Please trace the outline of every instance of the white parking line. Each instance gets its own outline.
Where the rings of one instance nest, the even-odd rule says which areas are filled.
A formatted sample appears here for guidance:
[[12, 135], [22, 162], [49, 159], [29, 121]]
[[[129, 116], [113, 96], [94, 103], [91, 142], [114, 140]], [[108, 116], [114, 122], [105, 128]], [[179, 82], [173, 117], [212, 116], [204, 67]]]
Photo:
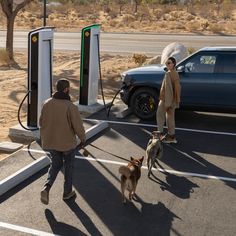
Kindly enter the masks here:
[[58, 235], [49, 233], [33, 229], [29, 228], [16, 225], [6, 223], [2, 222], [0, 222], [0, 227], [16, 231], [25, 233], [33, 235], [42, 236], [60, 236]]
[[[154, 169], [156, 171], [160, 171], [160, 172], [173, 174], [186, 176], [197, 177], [208, 179], [212, 179], [221, 180], [227, 181], [236, 182], [236, 178], [231, 178], [219, 176], [208, 175], [195, 173], [189, 172], [184, 172], [173, 170], [164, 169], [160, 168]], [[126, 165], [128, 164], [124, 162], [120, 162], [108, 160], [95, 158], [89, 157], [80, 156], [76, 156], [76, 159], [92, 161], [103, 163], [106, 163], [118, 165]], [[148, 169], [147, 166], [142, 166], [143, 169]]]
[[[222, 180], [227, 181], [236, 182], [236, 178], [231, 178], [227, 177], [219, 176], [208, 175], [195, 173], [189, 172], [183, 172], [175, 170], [170, 170], [158, 168], [159, 169], [154, 169], [155, 171], [166, 172], [172, 174], [174, 174], [186, 176], [198, 177], [202, 178], [211, 179]], [[88, 157], [81, 156], [75, 155], [76, 159], [92, 161], [103, 163], [113, 164], [118, 165], [125, 165], [128, 163], [103, 159]], [[28, 149], [26, 148], [21, 150], [26, 151], [27, 151], [39, 153], [45, 153], [44, 151], [33, 149]], [[147, 170], [147, 166], [143, 166], [142, 168]]]
[[[115, 124], [128, 125], [137, 126], [150, 127], [157, 128], [157, 125], [146, 124], [142, 123], [125, 122], [117, 121], [101, 120], [93, 119], [83, 119], [86, 121], [94, 121], [98, 122], [101, 121], [105, 121], [111, 124]], [[222, 135], [231, 136], [236, 136], [236, 133], [225, 132], [221, 132], [205, 130], [190, 129], [186, 128], [176, 128], [176, 130], [191, 132], [203, 133], [212, 134]]]

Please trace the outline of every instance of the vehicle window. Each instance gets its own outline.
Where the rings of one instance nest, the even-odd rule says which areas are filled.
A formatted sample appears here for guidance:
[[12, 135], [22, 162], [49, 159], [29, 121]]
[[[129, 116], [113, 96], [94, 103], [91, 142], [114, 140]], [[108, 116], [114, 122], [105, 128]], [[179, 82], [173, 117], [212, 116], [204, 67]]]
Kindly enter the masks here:
[[197, 56], [190, 59], [189, 59], [185, 65], [185, 72], [188, 73], [213, 73], [216, 61], [216, 56], [214, 55], [197, 55]]
[[224, 55], [223, 61], [222, 65], [223, 63], [222, 73], [236, 73], [236, 55]]

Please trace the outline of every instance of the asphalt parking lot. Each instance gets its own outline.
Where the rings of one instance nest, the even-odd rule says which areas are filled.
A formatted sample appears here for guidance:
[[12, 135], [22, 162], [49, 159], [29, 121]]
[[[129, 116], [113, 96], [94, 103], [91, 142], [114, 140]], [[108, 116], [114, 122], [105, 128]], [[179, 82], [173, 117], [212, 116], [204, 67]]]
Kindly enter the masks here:
[[[66, 202], [62, 201], [63, 172], [59, 173], [58, 177], [50, 193], [50, 202], [48, 206], [42, 205], [39, 198], [39, 194], [46, 177], [47, 167], [4, 195], [0, 197], [0, 235], [122, 235], [228, 235], [236, 235], [236, 227], [235, 223], [236, 213], [236, 161], [236, 114], [218, 114], [177, 111], [176, 118], [178, 144], [168, 145], [164, 143], [164, 155], [160, 163], [162, 167], [168, 171], [164, 174], [156, 169], [149, 180], [146, 168], [142, 168], [142, 175], [136, 191], [137, 195], [133, 201], [122, 205], [120, 190], [120, 177], [118, 171], [119, 166], [129, 160], [130, 156], [139, 157], [145, 155], [145, 150], [151, 131], [155, 129], [155, 122], [143, 122], [132, 116], [119, 120], [111, 116], [109, 120], [110, 128], [89, 142], [86, 148], [90, 154], [87, 158], [81, 156], [82, 152], [77, 154], [74, 171], [74, 187], [77, 194], [76, 198]], [[103, 111], [91, 117], [90, 119], [107, 120]]]

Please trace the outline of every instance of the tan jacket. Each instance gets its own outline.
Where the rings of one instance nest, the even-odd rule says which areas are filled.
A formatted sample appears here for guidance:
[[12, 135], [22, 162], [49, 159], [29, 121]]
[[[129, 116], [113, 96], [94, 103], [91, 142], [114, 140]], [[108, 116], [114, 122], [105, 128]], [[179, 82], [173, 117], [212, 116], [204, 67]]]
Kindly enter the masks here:
[[166, 108], [171, 107], [179, 108], [181, 89], [179, 76], [176, 70], [171, 70], [173, 71], [167, 71], [165, 75], [161, 86], [160, 95], [160, 100], [162, 100], [165, 102], [165, 106]]
[[77, 144], [76, 135], [80, 138], [78, 139], [85, 141], [86, 137], [85, 136], [85, 131], [83, 125], [78, 108], [70, 100], [50, 98], [43, 105], [39, 122], [40, 128], [40, 132], [42, 144], [42, 148], [46, 150], [67, 151], [75, 148]]

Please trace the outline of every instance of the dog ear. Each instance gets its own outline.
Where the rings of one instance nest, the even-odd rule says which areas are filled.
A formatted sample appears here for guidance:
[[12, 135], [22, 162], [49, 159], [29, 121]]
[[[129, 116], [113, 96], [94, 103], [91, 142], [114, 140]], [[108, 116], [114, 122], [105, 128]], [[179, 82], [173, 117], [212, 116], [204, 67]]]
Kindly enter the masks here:
[[135, 159], [131, 156], [130, 159], [132, 161]]
[[140, 157], [140, 161], [143, 162], [144, 158], [144, 157], [143, 155], [141, 159]]

